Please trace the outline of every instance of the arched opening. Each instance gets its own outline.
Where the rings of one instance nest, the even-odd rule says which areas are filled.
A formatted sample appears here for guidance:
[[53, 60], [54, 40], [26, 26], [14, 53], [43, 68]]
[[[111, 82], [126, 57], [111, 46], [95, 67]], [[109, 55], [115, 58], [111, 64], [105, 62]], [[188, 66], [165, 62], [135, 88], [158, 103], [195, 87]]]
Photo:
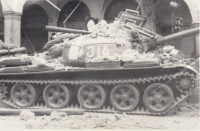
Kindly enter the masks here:
[[[129, 9], [136, 10], [138, 6], [138, 2], [137, 4], [136, 0], [114, 0], [110, 2], [105, 11], [104, 18], [108, 23], [110, 23], [114, 21], [114, 20], [118, 15], [121, 11], [126, 11], [124, 10]], [[139, 9], [141, 15], [141, 10], [139, 7]]]
[[[82, 2], [69, 18], [66, 22], [65, 25], [65, 27], [69, 28], [78, 29], [86, 29], [85, 17], [90, 16], [90, 12], [89, 9], [86, 4]], [[81, 1], [71, 1], [69, 2], [63, 6], [59, 15], [58, 22], [58, 26], [60, 27], [64, 27], [63, 21], [65, 21], [65, 20], [70, 14], [79, 3]]]
[[[192, 21], [192, 17], [189, 9], [186, 3], [182, 0], [176, 0], [176, 1], [180, 6], [176, 9], [174, 9], [170, 7], [170, 3], [168, 2], [162, 5], [159, 5], [157, 8], [156, 14], [158, 23], [161, 28], [161, 35], [168, 35], [172, 33], [172, 22], [175, 22], [175, 17], [181, 17], [183, 20], [184, 27], [183, 30], [186, 29], [191, 26]], [[161, 1], [163, 0], [158, 0]], [[174, 17], [173, 15], [174, 12]]]
[[36, 52], [42, 52], [43, 47], [46, 43], [48, 40], [48, 33], [45, 29], [45, 26], [48, 25], [48, 18], [47, 14], [44, 10], [43, 8], [36, 4], [28, 4], [30, 5], [25, 6], [23, 10], [22, 21], [21, 39], [21, 46], [23, 46], [27, 48], [28, 53], [30, 53], [34, 52], [34, 48], [33, 50], [34, 47]]
[[[186, 30], [191, 28], [192, 21], [192, 17], [189, 9], [187, 5], [184, 1], [185, 0], [174, 0], [174, 2], [178, 3], [180, 6], [176, 9], [171, 8], [169, 2], [164, 2], [163, 4], [162, 0], [159, 0], [160, 2], [159, 6], [157, 7], [156, 14], [157, 23], [156, 27], [157, 29], [157, 33], [161, 34], [163, 36], [169, 35], [176, 32], [173, 27], [172, 25], [175, 23], [175, 18], [177, 17], [181, 17], [183, 20], [183, 26], [181, 30]], [[180, 39], [177, 39], [171, 42], [168, 42], [168, 44], [170, 44], [174, 46], [185, 54], [190, 57], [195, 57], [195, 46], [194, 37], [193, 35], [188, 37]]]

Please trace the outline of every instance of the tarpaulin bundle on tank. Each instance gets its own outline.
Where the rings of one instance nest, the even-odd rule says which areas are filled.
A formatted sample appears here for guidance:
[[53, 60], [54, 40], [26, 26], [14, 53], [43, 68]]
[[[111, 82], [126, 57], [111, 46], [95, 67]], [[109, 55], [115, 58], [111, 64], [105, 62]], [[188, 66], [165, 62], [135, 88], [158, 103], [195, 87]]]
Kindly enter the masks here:
[[55, 70], [55, 68], [51, 66], [46, 65], [40, 66], [30, 65], [28, 66], [22, 66], [8, 67], [4, 67], [0, 69], [0, 73], [18, 73], [33, 72], [40, 72], [51, 71]]
[[32, 61], [31, 60], [19, 58], [20, 57], [7, 57], [0, 59], [0, 65], [4, 65], [9, 66], [13, 65], [17, 66], [18, 65], [23, 65], [28, 64]]
[[26, 50], [26, 48], [24, 47], [20, 47], [22, 48], [10, 49], [4, 49], [0, 50], [0, 55], [7, 55], [15, 53], [19, 53], [27, 51]]

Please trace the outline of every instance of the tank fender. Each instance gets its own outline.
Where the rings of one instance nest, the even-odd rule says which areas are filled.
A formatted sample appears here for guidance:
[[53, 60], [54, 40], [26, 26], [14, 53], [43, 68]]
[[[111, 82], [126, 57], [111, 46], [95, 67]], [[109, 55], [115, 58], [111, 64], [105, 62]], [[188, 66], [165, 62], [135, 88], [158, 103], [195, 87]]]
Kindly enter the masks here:
[[176, 65], [176, 67], [179, 67], [183, 68], [188, 69], [194, 72], [195, 74], [200, 75], [200, 73], [194, 69], [194, 68], [189, 65]]

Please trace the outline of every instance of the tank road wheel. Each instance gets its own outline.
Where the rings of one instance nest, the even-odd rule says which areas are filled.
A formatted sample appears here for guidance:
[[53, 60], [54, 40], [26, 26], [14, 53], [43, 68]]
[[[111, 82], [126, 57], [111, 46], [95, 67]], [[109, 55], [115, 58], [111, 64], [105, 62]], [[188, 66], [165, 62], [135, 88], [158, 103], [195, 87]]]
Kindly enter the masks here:
[[115, 86], [112, 90], [110, 94], [110, 100], [112, 104], [117, 110], [124, 111], [132, 111], [137, 105], [139, 101], [139, 92], [137, 88], [129, 84], [119, 84]]
[[70, 99], [70, 95], [71, 95], [69, 90], [65, 85], [61, 84], [48, 84], [45, 88], [43, 92], [43, 98], [46, 104], [50, 107], [56, 109], [62, 108], [64, 107], [69, 103]]
[[104, 89], [99, 85], [83, 85], [83, 87], [82, 85], [78, 91], [78, 100], [81, 106], [86, 109], [92, 110], [99, 109], [104, 103], [106, 98], [106, 94]]
[[16, 106], [21, 107], [23, 108], [28, 107], [35, 103], [36, 99], [36, 91], [34, 87], [32, 85], [28, 84], [16, 84], [12, 87], [11, 91], [10, 96], [11, 94], [11, 98], [13, 102]]
[[171, 89], [167, 86], [161, 83], [157, 83], [153, 84], [150, 84], [152, 85], [148, 86], [144, 92], [143, 99], [143, 101], [146, 107], [152, 112], [157, 113], [161, 113], [167, 111], [172, 105], [174, 101], [173, 93]]

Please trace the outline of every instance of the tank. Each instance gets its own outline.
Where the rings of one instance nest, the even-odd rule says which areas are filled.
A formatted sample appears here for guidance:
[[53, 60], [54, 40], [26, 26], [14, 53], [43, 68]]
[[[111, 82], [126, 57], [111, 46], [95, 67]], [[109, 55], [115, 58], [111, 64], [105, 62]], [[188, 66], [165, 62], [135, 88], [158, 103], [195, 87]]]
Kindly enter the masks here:
[[121, 12], [114, 22], [110, 24], [102, 21], [96, 25], [91, 22], [87, 31], [47, 26], [46, 30], [58, 32], [65, 32], [55, 39], [50, 41], [44, 46], [45, 52], [33, 55], [35, 56], [18, 53], [8, 57], [2, 57], [0, 61], [1, 68], [0, 71], [0, 80], [1, 84], [0, 91], [0, 96], [1, 102], [10, 106], [18, 110], [27, 109], [44, 109], [53, 110], [57, 109], [62, 111], [69, 108], [76, 109], [83, 109], [84, 111], [113, 113], [114, 112], [125, 112], [129, 114], [145, 114], [156, 115], [165, 114], [190, 95], [195, 89], [198, 86], [196, 76], [199, 73], [190, 65], [192, 62], [190, 58], [185, 57], [183, 53], [166, 43], [175, 39], [200, 33], [198, 28], [191, 29], [163, 37], [153, 32], [147, 30], [139, 26], [144, 19], [136, 12], [128, 10], [125, 12]]

